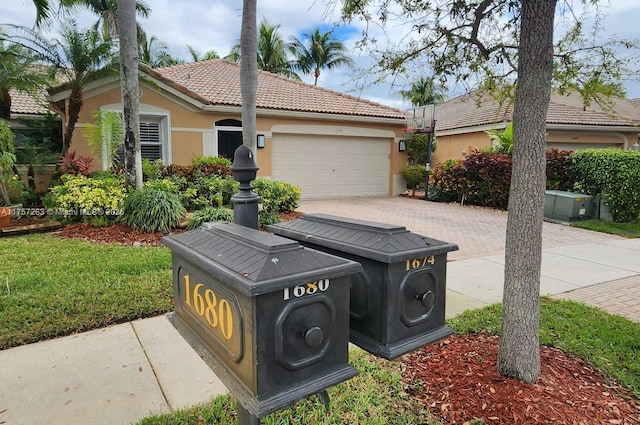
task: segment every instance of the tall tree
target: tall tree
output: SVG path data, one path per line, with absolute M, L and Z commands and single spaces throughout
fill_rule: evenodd
M 141 188 L 143 181 L 140 136 L 139 99 L 138 67 L 139 63 L 137 47 L 136 12 L 136 4 L 134 0 L 117 0 L 117 20 L 119 33 L 121 88 L 125 136 L 124 143 L 125 182 L 127 186 Z
M 445 88 L 436 82 L 435 76 L 427 77 L 422 76 L 417 80 L 412 83 L 410 89 L 405 91 L 400 91 L 401 96 L 405 99 L 410 101 L 413 106 L 422 106 L 440 103 L 444 101 Z
M 259 27 L 257 37 L 257 49 L 256 53 L 258 69 L 285 76 L 289 78 L 300 80 L 300 78 L 294 71 L 294 63 L 288 59 L 287 53 L 289 49 L 288 45 L 281 37 L 278 32 L 280 25 L 272 25 L 263 19 Z M 233 47 L 230 53 L 225 58 L 237 62 L 241 62 L 241 54 L 242 50 L 241 41 L 239 41 Z
M 241 113 L 242 118 L 243 136 L 243 144 L 248 146 L 255 155 L 256 150 L 256 139 L 257 135 L 256 124 L 256 99 L 258 80 L 257 69 L 258 71 L 258 64 L 257 60 L 249 59 L 240 62 L 240 79 L 242 106 Z M 239 54 L 240 50 L 246 54 L 248 58 L 258 58 L 257 33 L 257 9 L 256 0 L 243 0 L 243 7 Z
M 538 339 L 542 220 L 545 180 L 545 140 L 546 114 L 554 75 L 556 89 L 566 90 L 576 86 L 584 87 L 597 74 L 608 84 L 620 77 L 626 68 L 636 65 L 620 49 L 637 47 L 636 42 L 605 40 L 601 44 L 597 36 L 584 37 L 584 21 L 578 17 L 567 27 L 563 27 L 571 18 L 557 23 L 558 32 L 554 49 L 554 18 L 557 0 L 478 0 L 465 2 L 456 0 L 436 0 L 427 4 L 410 0 L 343 0 L 343 17 L 348 20 L 357 16 L 367 20 L 379 13 L 382 23 L 389 24 L 392 6 L 415 32 L 406 45 L 381 52 L 377 68 L 384 74 L 405 72 L 413 65 L 424 67 L 426 63 L 437 75 L 450 76 L 467 84 L 474 81 L 497 97 L 511 94 L 515 83 L 513 169 L 506 240 L 502 333 L 497 368 L 502 375 L 532 383 L 538 379 L 540 368 L 539 345 Z M 583 6 L 597 4 L 596 0 L 581 0 Z M 590 98 L 597 93 L 585 92 Z M 575 16 L 571 9 L 567 16 Z M 570 8 L 570 2 L 562 5 Z
M 7 36 L 0 27 L 0 117 L 9 120 L 12 106 L 11 90 L 33 94 L 41 90 L 49 84 L 51 80 L 43 68 L 36 63 L 34 58 L 30 55 L 28 51 L 20 46 L 6 42 Z
M 152 35 L 148 40 L 145 34 L 143 41 L 138 46 L 138 51 L 139 61 L 147 64 L 152 68 L 156 68 L 169 66 L 181 63 L 181 61 L 174 58 L 169 54 L 167 45 Z
M 15 27 L 19 32 L 9 39 L 15 43 L 31 51 L 35 59 L 51 66 L 52 71 L 60 75 L 70 90 L 69 102 L 66 112 L 66 127 L 63 138 L 62 156 L 67 153 L 72 142 L 72 138 L 78 118 L 84 102 L 83 92 L 86 85 L 95 80 L 106 77 L 117 75 L 118 68 L 115 62 L 111 44 L 103 40 L 97 32 L 92 29 L 82 30 L 78 28 L 76 22 L 72 20 L 62 25 L 60 32 L 60 39 L 51 40 L 38 31 L 24 27 Z
M 218 53 L 214 50 L 210 50 L 201 55 L 199 51 L 198 51 L 190 45 L 187 45 L 187 48 L 191 57 L 192 62 L 197 62 L 214 59 L 218 59 L 219 57 Z
M 289 48 L 292 53 L 296 56 L 296 61 L 295 66 L 305 74 L 314 74 L 314 85 L 317 85 L 320 74 L 322 69 L 333 69 L 340 66 L 344 66 L 353 67 L 355 63 L 352 58 L 347 55 L 347 51 L 345 45 L 339 40 L 335 38 L 332 31 L 321 32 L 320 28 L 316 28 L 312 34 L 305 34 L 305 41 L 301 41 L 294 36 L 291 37 Z
M 86 9 L 98 16 L 95 26 L 96 31 L 100 32 L 105 40 L 110 40 L 118 37 L 119 31 L 118 15 L 119 7 L 119 0 L 63 0 L 60 5 L 69 10 Z M 142 0 L 135 0 L 135 10 L 134 14 L 144 18 L 148 17 L 151 11 L 147 3 Z M 137 41 L 142 41 L 144 38 L 144 32 L 141 26 L 135 23 L 138 36 Z

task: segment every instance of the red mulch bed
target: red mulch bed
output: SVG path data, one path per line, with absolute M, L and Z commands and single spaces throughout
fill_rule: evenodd
M 536 384 L 532 385 L 500 376 L 496 368 L 498 345 L 497 335 L 454 335 L 402 358 L 403 380 L 409 394 L 419 400 L 446 424 L 471 424 L 474 418 L 490 424 L 640 424 L 640 412 L 638 402 L 622 388 L 610 383 L 583 359 L 572 357 L 555 348 L 541 347 L 542 375 Z
M 127 226 L 122 224 L 116 224 L 105 227 L 95 227 L 89 224 L 83 223 L 77 223 L 68 225 L 53 233 L 59 237 L 81 239 L 94 242 L 111 243 L 126 245 L 138 244 L 145 245 L 161 245 L 161 240 L 164 235 L 160 232 L 150 233 L 146 233 L 134 230 Z M 284 222 L 302 217 L 302 213 L 295 212 L 288 213 L 280 213 L 280 217 Z M 173 234 L 185 231 L 177 229 L 171 232 Z
M 160 239 L 164 236 L 161 232 L 147 233 L 134 230 L 123 224 L 115 224 L 105 227 L 97 227 L 84 223 L 76 223 L 68 225 L 53 233 L 59 237 L 68 238 L 80 239 L 92 242 L 111 243 L 126 245 L 140 244 L 141 245 L 161 245 Z M 176 233 L 183 230 L 177 230 L 171 233 Z

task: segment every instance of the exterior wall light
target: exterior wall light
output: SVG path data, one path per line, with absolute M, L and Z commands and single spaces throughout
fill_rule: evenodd
M 264 148 L 265 146 L 265 135 L 261 134 L 258 134 L 257 137 L 257 148 Z
M 405 152 L 406 150 L 406 141 L 404 140 L 399 140 L 399 152 Z

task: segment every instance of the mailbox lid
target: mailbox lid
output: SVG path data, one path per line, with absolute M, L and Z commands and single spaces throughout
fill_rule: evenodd
M 275 291 L 303 281 L 338 277 L 360 272 L 362 269 L 359 263 L 302 246 L 298 242 L 268 233 L 232 223 L 208 223 L 203 227 L 163 238 L 162 243 L 170 248 L 175 253 L 199 265 L 202 269 L 240 293 L 253 296 Z
M 264 227 L 269 231 L 279 235 L 306 243 L 329 248 L 339 252 L 343 252 L 385 263 L 392 263 L 423 255 L 438 255 L 457 250 L 458 245 L 422 236 L 412 233 L 402 226 L 353 219 L 323 214 L 308 214 L 299 219 Z

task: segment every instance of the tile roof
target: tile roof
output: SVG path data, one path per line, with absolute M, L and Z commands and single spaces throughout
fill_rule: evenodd
M 587 125 L 606 126 L 640 126 L 640 99 L 628 99 L 614 98 L 610 101 L 611 107 L 604 107 L 595 102 L 584 108 L 582 97 L 578 94 L 563 95 L 552 93 L 547 115 L 547 124 Z M 436 129 L 441 131 L 483 126 L 510 121 L 512 117 L 512 107 L 499 107 L 496 101 L 485 94 L 480 96 L 477 92 L 471 92 L 455 98 L 436 106 Z
M 9 93 L 11 97 L 11 113 L 16 114 L 39 115 L 43 115 L 50 111 L 48 102 L 46 99 L 46 89 L 43 88 L 41 91 L 35 92 L 32 94 L 18 91 L 11 89 Z
M 404 119 L 404 111 L 352 96 L 303 83 L 264 71 L 258 71 L 257 108 L 276 110 L 308 112 L 374 117 L 395 118 Z M 205 61 L 154 69 L 150 73 L 156 76 L 161 76 L 167 82 L 172 82 L 184 92 L 206 101 L 212 105 L 241 106 L 240 81 L 239 77 L 240 67 L 237 63 L 221 59 Z

